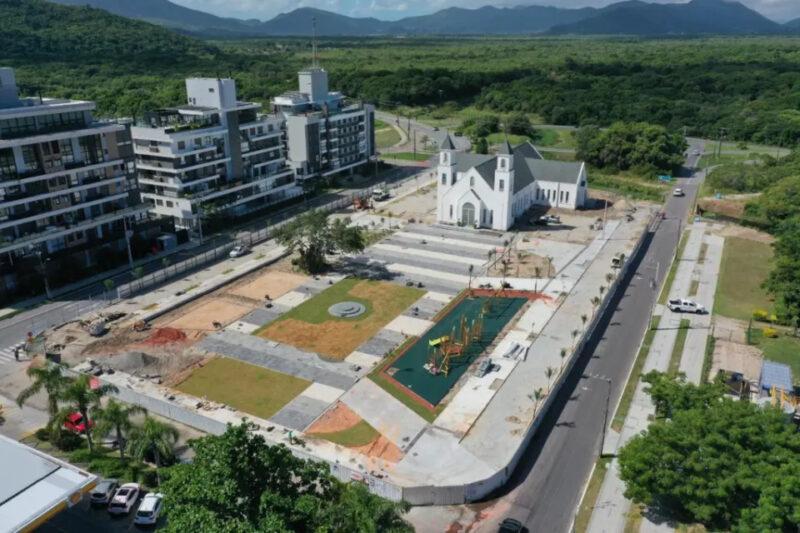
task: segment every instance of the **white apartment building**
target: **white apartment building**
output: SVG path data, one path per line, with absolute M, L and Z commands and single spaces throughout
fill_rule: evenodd
M 231 79 L 195 78 L 186 80 L 187 105 L 148 113 L 132 130 L 138 176 L 143 198 L 153 214 L 174 219 L 176 226 L 202 231 L 202 219 L 217 213 L 240 215 L 301 195 L 303 190 L 295 182 L 293 169 L 287 165 L 283 144 L 283 119 L 275 116 L 259 114 L 260 104 L 237 101 L 235 81 Z
M 317 66 L 298 72 L 299 90 L 285 93 L 274 98 L 272 102 L 275 113 L 285 118 L 286 126 L 289 165 L 296 171 L 298 180 L 320 177 L 328 177 L 344 172 L 351 172 L 375 159 L 374 119 L 374 107 L 367 104 L 347 102 L 341 92 L 328 92 L 328 73 Z
M 128 240 L 147 218 L 147 208 L 140 201 L 135 175 L 130 133 L 126 125 L 95 121 L 92 114 L 95 106 L 94 102 L 35 97 L 21 99 L 13 69 L 0 67 L 0 301 L 41 291 L 43 279 L 49 278 L 51 285 L 77 280 L 89 270 L 105 269 L 125 263 L 129 257 Z

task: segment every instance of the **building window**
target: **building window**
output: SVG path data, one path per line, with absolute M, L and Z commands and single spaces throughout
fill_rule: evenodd
M 469 185 L 470 187 L 474 187 L 475 183 L 474 178 L 474 176 L 470 176 L 469 181 Z
M 213 88 L 209 88 L 208 91 L 210 93 L 214 93 L 215 91 L 215 89 Z
M 453 207 L 452 203 L 449 207 L 449 218 L 452 219 L 453 217 Z
M 499 180 L 499 191 L 502 192 L 504 191 L 504 180 L 500 179 L 502 180 Z
M 185 141 L 179 141 L 177 145 L 179 150 L 183 150 L 186 148 L 186 144 Z
M 441 176 L 441 183 L 442 185 L 446 185 L 446 175 L 443 173 Z
M 565 200 L 568 204 L 569 200 L 569 194 L 568 190 L 565 194 Z
M 501 158 L 500 161 L 500 167 L 501 169 L 505 169 L 506 162 L 504 158 Z

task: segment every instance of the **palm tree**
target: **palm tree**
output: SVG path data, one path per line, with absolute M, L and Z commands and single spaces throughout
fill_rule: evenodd
M 129 432 L 133 426 L 129 418 L 138 413 L 146 413 L 146 409 L 135 405 L 128 406 L 110 398 L 105 407 L 100 409 L 96 409 L 94 415 L 94 420 L 96 425 L 95 429 L 99 435 L 105 435 L 112 431 L 115 431 L 121 459 L 124 459 L 125 443 L 123 435 Z
M 534 417 L 536 416 L 536 412 L 538 411 L 539 402 L 540 402 L 544 395 L 543 390 L 542 388 L 537 388 L 539 389 L 534 390 L 533 394 L 529 397 L 534 400 L 535 403 L 534 408 Z
M 604 286 L 600 286 L 598 289 L 600 297 L 602 297 L 605 291 L 606 287 Z
M 474 268 L 474 265 L 470 264 L 468 267 L 469 281 L 468 286 L 468 290 L 471 291 L 471 285 Z
M 551 379 L 555 373 L 555 369 L 552 367 L 548 366 L 545 371 L 545 376 L 547 377 L 548 383 L 548 392 L 550 389 L 550 385 Z
M 129 435 L 128 444 L 128 450 L 133 457 L 139 460 L 145 460 L 148 454 L 152 454 L 156 470 L 157 482 L 160 486 L 159 467 L 163 458 L 171 457 L 174 453 L 174 447 L 179 435 L 177 430 L 172 426 L 149 417 L 146 417 L 142 425 L 133 428 Z
M 26 372 L 33 382 L 26 388 L 21 391 L 17 397 L 16 402 L 21 408 L 32 397 L 44 390 L 48 397 L 47 411 L 49 416 L 48 427 L 57 441 L 57 431 L 58 426 L 53 424 L 55 418 L 59 410 L 59 398 L 69 382 L 68 378 L 62 373 L 62 367 L 58 364 L 49 362 L 43 366 L 29 366 Z
M 559 372 L 559 373 L 563 372 L 563 368 L 567 354 L 568 352 L 566 348 L 562 348 L 560 351 L 561 365 Z
M 586 328 L 586 324 L 588 320 L 588 316 L 586 314 L 582 314 L 581 317 L 581 319 L 583 326 L 584 331 Z
M 576 340 L 579 334 L 580 334 L 580 330 L 576 329 L 575 329 L 573 330 L 572 330 L 571 334 L 573 342 L 572 343 L 572 349 L 574 349 L 576 344 Z
M 599 305 L 601 301 L 599 297 L 596 296 L 591 299 L 591 303 L 593 307 L 593 316 L 596 312 L 596 309 L 598 305 Z
M 538 280 L 541 276 L 541 268 L 540 266 L 536 266 L 534 267 L 535 279 L 535 292 L 538 292 Z
M 605 278 L 608 284 L 610 285 L 614 278 L 614 274 L 612 273 L 607 273 L 605 276 Z
M 70 414 L 77 412 L 81 415 L 85 425 L 84 435 L 86 435 L 88 448 L 91 453 L 95 449 L 92 437 L 92 427 L 93 421 L 89 416 L 91 411 L 93 416 L 94 410 L 100 407 L 101 399 L 108 394 L 119 391 L 116 386 L 109 384 L 99 385 L 93 388 L 90 381 L 90 376 L 84 374 L 73 380 L 62 392 L 59 399 L 68 404 L 60 410 L 56 418 L 60 425 Z

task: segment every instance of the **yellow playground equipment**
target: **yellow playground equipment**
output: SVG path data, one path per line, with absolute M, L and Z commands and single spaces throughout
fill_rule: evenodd
M 469 324 L 466 317 L 462 316 L 457 328 L 454 323 L 451 334 L 434 339 L 429 340 L 429 354 L 428 363 L 424 366 L 430 373 L 435 375 L 442 374 L 446 376 L 449 372 L 451 359 L 463 356 L 471 343 L 480 340 L 483 330 L 483 313 Z
M 789 405 L 793 407 L 798 407 L 799 402 L 797 397 L 796 397 L 790 392 L 788 392 L 783 389 L 776 386 L 771 387 L 771 404 L 782 408 L 786 405 Z

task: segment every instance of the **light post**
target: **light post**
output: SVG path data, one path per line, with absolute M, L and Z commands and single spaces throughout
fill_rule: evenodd
M 46 297 L 51 300 L 51 294 L 50 290 L 48 277 L 47 272 L 46 263 L 50 261 L 49 257 L 43 261 L 41 251 L 37 251 L 36 253 L 42 273 L 44 282 Z
M 128 260 L 129 266 L 132 271 L 134 267 L 133 255 L 132 254 L 130 239 L 132 232 L 129 231 L 127 217 L 123 217 L 123 224 L 127 250 Z

